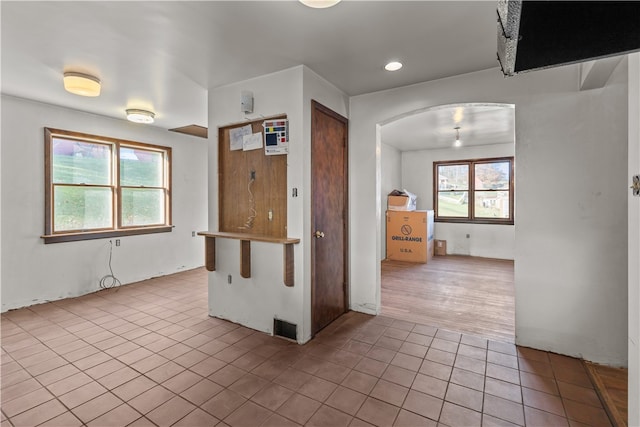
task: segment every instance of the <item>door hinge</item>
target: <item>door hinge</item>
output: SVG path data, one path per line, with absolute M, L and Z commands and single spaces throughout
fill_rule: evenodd
M 632 176 L 632 185 L 631 187 L 633 196 L 640 197 L 640 174 Z

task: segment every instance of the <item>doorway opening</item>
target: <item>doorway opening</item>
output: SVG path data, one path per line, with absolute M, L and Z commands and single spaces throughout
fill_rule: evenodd
M 515 293 L 513 279 L 515 243 L 514 223 L 499 222 L 501 213 L 510 212 L 511 220 L 515 220 L 513 191 L 517 191 L 513 180 L 515 164 L 515 109 L 513 104 L 483 103 L 465 103 L 435 106 L 413 111 L 390 119 L 379 126 L 381 183 L 380 188 L 381 217 L 380 228 L 381 289 L 380 294 L 382 314 L 405 320 L 492 338 L 500 341 L 515 342 Z M 386 243 L 386 227 L 387 195 L 394 190 L 405 190 L 417 196 L 416 210 L 437 210 L 433 235 L 426 237 L 446 242 L 446 255 L 429 257 L 426 264 L 405 262 L 399 257 L 389 256 Z M 513 158 L 513 166 L 507 176 L 496 167 L 491 179 L 481 175 L 476 161 Z M 471 165 L 463 179 L 449 180 L 435 164 L 464 161 Z M 502 187 L 507 179 L 512 186 L 510 191 Z M 455 192 L 444 194 L 442 185 Z

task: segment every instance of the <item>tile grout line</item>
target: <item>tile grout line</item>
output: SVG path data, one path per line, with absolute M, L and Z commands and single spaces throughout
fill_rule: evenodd
M 180 326 L 182 330 L 168 335 L 158 332 L 160 330 L 165 329 L 163 328 L 156 330 L 150 330 L 145 327 L 149 325 L 148 323 L 143 326 L 139 325 L 136 323 L 127 321 L 127 322 L 136 326 L 136 328 L 143 329 L 147 331 L 146 333 L 140 336 L 131 339 L 122 337 L 122 335 L 118 334 L 113 335 L 125 339 L 125 343 L 129 343 L 134 344 L 137 348 L 121 354 L 116 357 L 110 355 L 110 354 L 105 351 L 118 345 L 102 349 L 95 345 L 115 337 L 109 337 L 99 341 L 92 343 L 85 341 L 85 338 L 78 336 L 74 333 L 69 331 L 65 328 L 61 326 L 59 322 L 49 320 L 49 318 L 43 316 L 37 312 L 31 311 L 34 316 L 38 316 L 42 320 L 64 329 L 69 335 L 74 336 L 77 340 L 82 342 L 95 349 L 98 352 L 93 354 L 106 354 L 110 357 L 110 360 L 114 360 L 118 361 L 138 374 L 135 378 L 130 379 L 130 380 L 118 385 L 116 388 L 126 384 L 138 378 L 143 377 L 148 379 L 156 385 L 153 387 L 159 386 L 171 393 L 173 396 L 170 400 L 175 398 L 176 396 L 181 398 L 194 405 L 194 409 L 186 414 L 175 422 L 178 422 L 186 417 L 193 412 L 196 408 L 206 412 L 208 412 L 201 408 L 204 403 L 198 405 L 182 396 L 182 393 L 205 379 L 212 381 L 208 376 L 204 376 L 190 369 L 198 363 L 186 366 L 179 363 L 177 364 L 181 367 L 182 371 L 180 372 L 190 372 L 198 376 L 200 379 L 185 390 L 179 393 L 176 393 L 171 390 L 166 388 L 163 384 L 167 381 L 175 377 L 181 373 L 178 373 L 169 377 L 169 378 L 164 379 L 160 384 L 147 375 L 150 370 L 147 370 L 145 374 L 143 371 L 132 367 L 132 364 L 125 363 L 119 360 L 118 357 L 124 356 L 130 353 L 139 349 L 143 348 L 150 351 L 154 355 L 158 355 L 163 356 L 159 353 L 167 349 L 157 350 L 149 350 L 145 345 L 139 344 L 133 340 L 145 336 L 151 333 L 155 333 L 161 335 L 165 338 L 171 339 L 177 343 L 175 344 L 181 344 L 188 348 L 188 350 L 180 356 L 176 356 L 169 358 L 165 358 L 168 360 L 160 367 L 169 362 L 177 363 L 175 360 L 183 355 L 196 351 L 201 352 L 207 355 L 207 357 L 211 357 L 217 360 L 220 360 L 215 357 L 215 355 L 223 351 L 227 348 L 234 346 L 244 339 L 256 334 L 250 332 L 244 337 L 236 340 L 234 336 L 234 342 L 230 344 L 223 341 L 227 345 L 222 349 L 215 352 L 211 354 L 203 352 L 199 349 L 204 345 L 206 345 L 206 343 L 200 346 L 196 347 L 189 344 L 183 344 L 188 338 L 183 338 L 173 339 L 169 337 L 178 333 L 185 330 L 188 330 L 195 333 L 195 335 L 191 335 L 190 338 L 194 336 L 201 334 L 204 331 L 197 332 L 189 326 L 183 326 L 176 322 L 168 322 L 173 325 Z M 426 357 L 427 353 L 431 348 L 438 349 L 437 347 L 432 347 L 433 342 L 437 337 L 440 328 L 436 328 L 434 334 L 429 345 L 423 346 L 426 350 L 424 356 L 416 358 L 420 359 L 420 366 L 418 366 L 410 385 L 407 387 L 407 393 L 404 397 L 399 405 L 392 404 L 383 400 L 380 400 L 370 395 L 376 387 L 381 381 L 382 377 L 387 369 L 392 366 L 401 367 L 390 363 L 392 361 L 386 362 L 380 362 L 386 364 L 386 368 L 381 374 L 380 376 L 374 375 L 376 379 L 374 384 L 372 388 L 366 393 L 364 393 L 365 399 L 363 405 L 366 400 L 370 398 L 398 408 L 398 412 L 394 418 L 394 423 L 398 418 L 401 411 L 404 410 L 403 406 L 407 399 L 408 394 L 413 390 L 413 385 L 415 384 L 416 380 L 421 373 L 420 370 L 423 363 L 427 360 Z M 439 350 L 450 354 L 454 354 L 453 360 L 448 377 L 446 381 L 446 386 L 444 390 L 444 394 L 442 398 L 442 403 L 439 410 L 438 417 L 439 418 L 435 421 L 439 421 L 443 414 L 444 406 L 447 402 L 446 398 L 449 388 L 451 384 L 454 369 L 460 369 L 466 372 L 466 369 L 460 368 L 456 368 L 455 366 L 459 356 L 463 356 L 460 353 L 460 347 L 462 344 L 462 340 L 465 334 L 466 333 L 460 333 L 459 338 L 455 341 L 457 346 L 455 353 L 450 353 L 446 350 Z M 85 370 L 83 369 L 79 369 L 75 363 L 86 358 L 93 357 L 93 355 L 90 355 L 76 360 L 72 362 L 63 355 L 60 354 L 50 346 L 50 342 L 58 338 L 58 337 L 50 339 L 44 340 L 44 341 L 40 338 L 38 338 L 30 332 L 20 327 L 17 323 L 12 320 L 12 321 L 19 329 L 30 336 L 26 339 L 34 338 L 39 344 L 42 344 L 46 349 L 42 351 L 51 351 L 60 357 L 68 363 L 62 366 L 70 365 L 74 367 L 84 374 Z M 376 324 L 378 323 L 369 321 L 366 323 L 360 323 L 355 326 L 350 326 L 348 330 L 354 331 L 354 333 L 348 334 L 347 337 L 348 337 L 345 341 L 338 345 L 328 344 L 330 348 L 339 349 L 339 351 L 343 351 L 358 357 L 361 361 L 364 357 L 368 357 L 366 352 L 365 354 L 353 353 L 345 349 L 345 347 L 349 342 L 354 341 L 360 342 L 359 340 L 355 339 L 356 335 L 355 331 L 359 331 L 366 325 Z M 235 362 L 246 354 L 251 354 L 256 346 L 245 350 L 242 355 L 234 357 L 233 359 L 228 362 L 224 360 L 220 361 L 225 364 L 224 367 L 229 366 L 233 366 L 239 369 L 244 372 L 242 376 L 234 381 L 233 383 L 228 386 L 219 385 L 222 387 L 222 390 L 229 390 L 230 386 L 248 374 L 253 375 L 252 371 L 262 364 L 270 360 L 272 360 L 276 353 L 263 359 L 259 365 L 254 366 L 248 370 L 242 367 L 234 365 L 234 361 Z M 484 407 L 486 394 L 486 383 L 488 376 L 489 361 L 488 360 L 490 343 L 496 340 L 490 339 L 486 339 L 485 356 L 484 362 L 483 379 L 482 402 L 481 409 L 482 410 L 478 411 L 462 406 L 473 411 L 480 414 L 481 420 L 484 416 Z M 73 411 L 71 410 L 59 400 L 59 396 L 56 395 L 50 392 L 48 388 L 38 379 L 27 371 L 20 361 L 12 357 L 10 352 L 7 352 L 3 350 L 7 355 L 12 360 L 16 361 L 21 368 L 26 371 L 30 378 L 36 379 L 37 383 L 48 392 L 52 394 L 56 401 L 60 403 L 66 409 L 73 414 Z M 515 355 L 517 366 L 516 370 L 518 374 L 518 379 L 520 391 L 520 397 L 522 400 L 521 407 L 523 412 L 524 408 L 528 406 L 524 404 L 524 392 L 521 377 L 521 359 L 517 350 L 517 348 L 514 344 L 514 348 L 516 348 L 516 353 Z M 94 317 L 84 318 L 83 316 L 79 316 L 85 321 L 90 322 L 104 330 L 110 330 L 101 326 L 110 321 L 99 323 L 101 324 L 96 323 L 95 320 L 107 317 L 111 315 L 117 317 L 117 315 L 103 310 L 102 311 L 109 314 L 96 318 Z M 376 343 L 381 339 L 379 338 L 386 337 L 385 333 L 388 329 L 393 327 L 393 320 L 391 323 L 384 325 L 382 331 L 378 337 L 373 344 L 365 344 L 369 345 L 370 349 L 377 347 Z M 324 406 L 327 399 L 321 401 L 314 398 L 312 399 L 320 403 L 320 404 L 313 412 L 309 417 L 308 420 L 311 420 L 320 409 Z M 251 402 L 269 411 L 273 414 L 278 414 L 275 410 L 273 411 L 250 399 L 252 398 L 247 398 L 240 407 L 239 406 L 236 410 L 243 406 L 248 402 Z M 354 370 L 358 363 L 352 366 L 345 366 L 339 363 L 338 366 L 344 366 L 348 371 L 347 376 L 354 372 L 358 372 L 362 373 L 366 375 L 371 375 L 364 372 Z M 244 327 L 240 326 L 235 325 L 234 324 L 235 328 L 225 332 L 225 333 L 209 340 L 208 343 L 219 338 L 220 337 L 231 333 Z M 408 322 L 404 321 L 407 323 L 413 323 L 413 325 L 407 336 L 402 339 L 398 339 L 403 343 L 410 343 L 410 341 L 407 341 L 408 336 L 409 336 L 419 323 Z M 400 351 L 400 347 L 397 349 L 391 350 L 395 356 L 402 354 L 403 355 L 411 357 L 417 357 L 410 353 L 405 353 L 404 351 Z M 562 403 L 564 414 L 564 419 L 568 421 L 569 420 L 566 409 L 565 405 L 566 401 L 560 394 L 558 397 Z M 185 304 L 182 309 L 173 315 L 183 314 L 189 311 L 192 311 L 196 309 L 195 307 L 189 309 L 189 305 Z M 344 323 L 348 321 L 348 318 L 347 321 L 344 321 L 336 328 L 326 335 L 325 336 L 329 337 L 337 332 L 339 332 Z M 113 393 L 113 389 L 107 388 L 107 391 L 98 396 L 97 396 L 90 400 L 90 401 L 105 394 L 109 393 L 119 400 L 123 400 Z M 554 383 L 557 385 L 558 380 L 556 376 L 556 372 L 553 368 L 553 366 L 550 359 L 549 361 L 549 365 L 552 370 L 553 378 Z M 357 417 L 357 413 L 360 411 L 361 407 L 356 410 L 355 415 L 347 414 L 336 408 L 332 408 L 343 414 L 351 416 L 354 418 L 362 419 Z M 162 305 L 158 305 L 158 307 L 163 307 L 171 304 L 171 301 L 165 301 L 164 298 L 166 297 L 162 297 L 163 299 Z M 505 353 L 495 348 L 491 350 L 496 352 L 502 354 L 510 355 L 510 353 Z M 307 351 L 301 350 L 302 353 L 309 354 L 308 350 L 318 347 L 316 346 L 311 346 Z M 56 367 L 37 375 L 41 375 L 59 368 L 60 367 Z M 101 384 L 98 380 L 93 378 L 94 377 L 89 376 L 94 383 Z M 105 413 L 108 413 L 124 405 L 122 403 L 116 407 Z M 150 412 L 160 407 L 167 402 L 164 402 L 148 412 Z M 142 414 L 142 415 L 136 419 L 139 420 L 143 418 L 147 419 L 146 415 Z M 100 305 L 91 306 L 97 310 L 101 310 Z M 195 322 L 192 326 L 198 325 L 203 322 L 207 320 L 206 318 L 200 322 L 196 323 Z M 293 367 L 294 362 L 286 364 L 289 368 Z M 65 394 L 74 390 L 76 390 L 83 386 L 81 386 L 65 392 Z M 232 415 L 236 411 L 231 411 L 224 419 Z M 326 361 L 330 363 L 336 363 L 324 358 L 319 359 Z M 339 383 L 332 383 L 339 387 L 344 380 Z M 524 412 L 522 413 L 524 422 L 526 423 L 526 419 Z M 26 346 L 14 351 L 18 351 L 24 348 L 27 348 L 31 346 Z M 310 374 L 311 377 L 320 378 L 314 374 Z M 153 314 L 147 314 L 145 315 L 156 318 Z M 272 380 L 268 380 L 267 379 L 268 383 L 275 384 Z M 49 402 L 54 399 L 48 401 L 36 406 L 37 407 L 41 405 Z M 534 408 L 540 411 L 547 412 L 546 410 Z M 127 399 L 129 400 L 124 400 L 124 403 L 128 403 L 131 399 Z M 220 368 L 209 375 L 211 375 L 223 368 Z M 414 414 L 423 416 L 412 411 L 408 411 Z M 74 315 L 76 314 L 68 310 L 66 311 Z M 10 420 L 5 413 L 5 418 L 10 421 Z M 188 319 L 184 319 L 179 321 L 180 323 Z M 40 329 L 39 327 L 36 327 L 31 330 Z M 505 365 L 499 364 L 497 366 L 503 367 Z M 96 419 L 105 414 L 101 414 L 101 415 L 93 419 Z M 325 345 L 318 341 L 319 345 Z M 213 326 L 207 330 L 217 327 Z M 84 328 L 79 331 L 81 331 L 89 328 Z M 159 294 L 165 293 L 167 292 L 159 292 Z M 48 326 L 42 326 L 42 328 L 46 328 Z M 61 381 L 67 378 L 65 378 L 58 380 Z M 153 310 L 152 308 L 148 308 L 148 310 Z M 433 363 L 437 363 L 439 362 L 431 361 Z M 147 313 L 142 311 L 139 313 Z M 294 393 L 298 393 L 298 391 L 294 391 Z M 138 414 L 139 412 L 133 408 Z M 62 322 L 66 322 L 63 320 L 59 321 Z M 181 317 L 179 315 L 176 319 Z M 37 351 L 34 355 L 39 353 Z M 370 358 L 373 360 L 378 360 L 376 359 Z M 464 386 L 460 387 L 469 388 Z M 104 303 L 110 303 L 108 301 Z M 125 334 L 128 332 L 122 332 Z M 512 345 L 512 343 L 506 343 Z M 298 348 L 304 348 L 302 346 Z M 98 366 L 102 363 L 94 366 Z M 411 368 L 410 371 L 414 371 Z M 427 375 L 426 373 L 421 375 Z M 194 316 L 195 314 L 189 315 Z M 411 344 L 420 345 L 413 343 Z M 442 329 L 445 331 L 447 329 Z M 279 406 L 276 410 L 280 408 Z M 350 317 L 357 316 L 355 315 Z M 36 407 L 29 409 L 30 410 Z M 152 324 L 157 322 L 153 322 Z M 259 376 L 259 374 L 258 377 L 263 378 Z M 146 392 L 142 392 L 142 394 Z M 285 348 L 286 346 L 282 347 Z M 467 371 L 470 372 L 474 371 Z M 431 377 L 430 375 L 427 376 Z M 382 325 L 382 323 L 379 324 Z M 264 386 L 267 387 L 267 385 Z

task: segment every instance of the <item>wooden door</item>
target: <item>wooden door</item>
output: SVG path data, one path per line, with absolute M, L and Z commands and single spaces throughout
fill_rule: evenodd
M 347 269 L 347 217 L 348 197 L 347 148 L 348 120 L 317 102 L 312 100 L 311 126 L 312 202 L 312 244 L 311 248 L 312 262 L 312 335 L 316 333 L 348 310 Z

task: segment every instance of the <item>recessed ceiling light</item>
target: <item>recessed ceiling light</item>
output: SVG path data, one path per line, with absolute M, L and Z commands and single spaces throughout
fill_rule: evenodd
M 146 110 L 136 109 L 127 109 L 126 112 L 128 120 L 132 122 L 137 123 L 149 124 L 154 122 L 155 113 Z
M 402 68 L 403 64 L 399 62 L 395 61 L 393 61 L 388 63 L 387 63 L 384 68 L 388 71 L 396 71 Z
M 63 80 L 65 90 L 71 93 L 78 95 L 90 97 L 96 97 L 100 95 L 101 86 L 100 81 L 97 77 L 81 73 L 73 72 L 65 72 Z
M 301 3 L 309 7 L 314 8 L 328 8 L 333 6 L 340 2 L 342 0 L 299 0 Z

